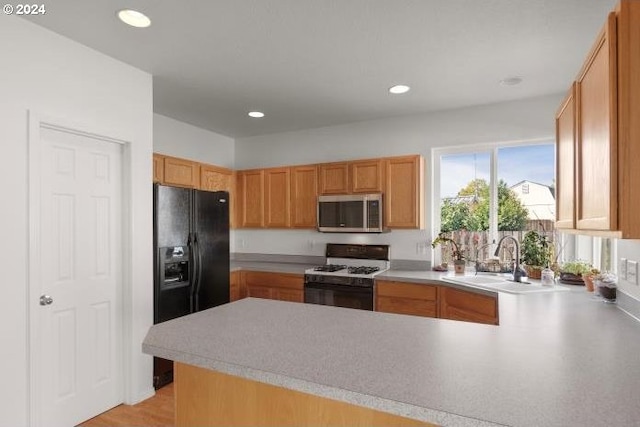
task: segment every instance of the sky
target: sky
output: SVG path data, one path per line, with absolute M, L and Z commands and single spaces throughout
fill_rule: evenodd
M 552 185 L 555 177 L 555 144 L 499 148 L 498 153 L 498 177 L 511 186 L 523 180 L 527 180 L 546 185 Z M 441 160 L 441 197 L 453 197 L 473 179 L 484 179 L 489 183 L 490 175 L 490 153 L 483 152 L 475 154 L 460 154 L 443 156 Z

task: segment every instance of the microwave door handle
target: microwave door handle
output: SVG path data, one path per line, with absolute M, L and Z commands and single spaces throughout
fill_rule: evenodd
M 362 210 L 363 214 L 363 218 L 362 222 L 364 230 L 367 231 L 369 230 L 368 217 L 368 210 L 369 208 L 368 199 L 365 197 L 362 202 L 363 204 L 363 208 Z

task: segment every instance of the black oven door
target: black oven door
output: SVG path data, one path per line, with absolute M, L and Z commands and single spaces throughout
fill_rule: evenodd
M 311 283 L 305 283 L 304 294 L 304 302 L 307 303 L 325 305 L 373 311 L 373 287 L 365 287 L 319 283 Z

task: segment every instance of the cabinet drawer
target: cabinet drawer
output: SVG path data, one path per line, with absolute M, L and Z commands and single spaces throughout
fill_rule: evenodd
M 376 281 L 377 295 L 380 296 L 397 297 L 413 299 L 419 299 L 432 301 L 436 301 L 437 297 L 437 286 L 417 284 L 413 284 L 401 282 L 389 281 Z
M 303 290 L 303 276 L 295 274 L 274 273 L 268 272 L 259 272 L 249 271 L 245 273 L 245 283 L 247 287 L 252 286 L 257 286 L 276 287 Z

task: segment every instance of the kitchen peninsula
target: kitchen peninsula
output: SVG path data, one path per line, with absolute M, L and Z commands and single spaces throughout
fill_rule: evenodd
M 496 425 L 537 426 L 602 425 L 634 425 L 640 418 L 636 397 L 640 391 L 640 373 L 636 356 L 640 353 L 640 328 L 638 322 L 614 307 L 595 300 L 582 290 L 569 292 L 529 295 L 500 295 L 501 327 L 464 322 L 250 298 L 154 326 L 150 330 L 143 344 L 144 352 L 179 362 L 176 384 L 177 426 L 187 425 L 191 416 L 210 411 L 218 418 L 236 409 L 260 411 L 259 390 L 262 386 L 272 387 L 264 395 L 274 395 L 281 391 L 314 397 L 402 417 L 391 421 L 372 418 L 362 424 L 400 424 L 398 420 L 406 421 L 407 425 L 485 426 Z M 278 410 L 256 416 L 281 416 L 274 419 L 260 418 L 265 425 L 284 425 L 300 414 L 309 412 L 322 417 L 316 406 L 305 407 L 302 400 L 284 400 Z M 334 425 L 355 423 L 348 413 L 339 412 L 336 418 L 320 418 L 308 423 L 318 425 L 327 420 Z M 225 385 L 224 393 L 211 398 L 210 384 Z M 205 421 L 213 425 L 211 418 L 191 418 Z M 243 387 L 248 384 L 252 387 L 250 394 Z

